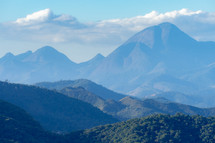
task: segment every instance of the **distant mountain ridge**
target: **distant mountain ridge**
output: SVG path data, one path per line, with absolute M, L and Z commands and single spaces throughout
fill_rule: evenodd
M 108 99 L 119 100 L 127 96 L 119 93 L 117 93 L 106 88 L 101 85 L 99 85 L 89 80 L 85 79 L 79 79 L 77 80 L 65 80 L 54 82 L 43 82 L 35 84 L 37 86 L 50 89 L 54 89 L 61 90 L 67 87 L 82 87 L 96 95 L 104 99 Z
M 139 76 L 144 76 L 145 78 L 149 78 L 151 74 L 153 76 L 158 76 L 164 74 L 177 77 L 184 74 L 189 71 L 194 70 L 197 68 L 203 67 L 211 63 L 215 60 L 214 56 L 212 56 L 215 52 L 215 43 L 211 44 L 211 43 L 204 42 L 204 44 L 193 39 L 183 32 L 178 29 L 175 25 L 168 23 L 163 23 L 156 26 L 149 27 L 138 33 L 132 37 L 109 55 L 106 58 L 102 64 L 93 72 L 92 79 L 97 79 L 94 81 L 100 81 L 106 86 L 110 86 L 114 88 L 113 83 L 109 82 L 110 78 L 117 79 L 115 83 L 116 85 L 121 87 L 125 81 L 122 81 L 122 76 L 127 77 L 126 80 L 137 84 L 136 82 L 132 82 Z M 120 87 L 116 87 L 117 90 Z M 144 80 L 141 82 L 145 82 Z
M 3 80 L 8 80 L 23 83 L 30 83 L 40 81 L 41 79 L 48 80 L 55 80 L 59 78 L 60 75 L 62 79 L 66 79 L 71 77 L 76 73 L 75 68 L 76 64 L 73 62 L 63 54 L 59 52 L 53 48 L 49 46 L 46 46 L 34 52 L 29 51 L 25 53 L 14 56 L 13 54 L 9 53 L 0 59 L 0 79 Z M 73 73 L 69 72 L 73 70 Z M 66 74 L 61 74 L 64 73 Z
M 67 57 L 50 47 L 44 47 L 34 52 L 27 52 L 23 54 L 15 56 L 10 53 L 0 59 L 0 80 L 8 80 L 13 82 L 32 83 L 47 81 L 72 80 L 83 78 L 91 80 L 104 86 L 121 93 L 128 94 L 141 98 L 145 96 L 148 96 L 165 92 L 180 92 L 186 95 L 199 96 L 203 99 L 208 98 L 215 94 L 215 84 L 214 77 L 215 73 L 214 66 L 209 66 L 215 63 L 215 42 L 202 42 L 194 39 L 182 31 L 174 25 L 170 23 L 161 23 L 161 24 L 149 27 L 141 31 L 130 38 L 124 43 L 106 57 L 99 54 L 89 61 L 83 63 L 77 64 L 69 60 Z M 205 103 L 200 105 L 203 107 L 208 107 L 215 106 L 215 102 L 204 102 Z

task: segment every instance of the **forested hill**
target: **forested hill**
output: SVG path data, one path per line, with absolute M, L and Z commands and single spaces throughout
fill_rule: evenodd
M 0 143 L 51 143 L 49 142 L 55 143 L 60 142 L 63 138 L 60 136 L 47 132 L 42 128 L 38 122 L 37 122 L 29 115 L 22 109 L 14 105 L 1 100 L 0 101 Z
M 146 143 L 188 143 L 215 143 L 215 117 L 208 117 L 208 118 L 200 116 L 191 116 L 182 114 L 170 115 L 156 114 L 158 115 L 153 115 L 142 118 L 133 119 L 124 122 L 116 123 L 115 124 L 96 127 L 91 129 L 78 132 L 71 133 L 68 137 L 68 142 L 87 143 L 135 143 L 139 142 Z
M 4 82 L 0 82 L 0 99 L 6 101 L 24 109 L 28 113 L 37 121 L 47 130 L 57 132 L 69 132 L 82 129 L 91 128 L 99 125 L 103 125 L 113 123 L 118 121 L 118 120 L 109 115 L 106 114 L 89 104 L 84 102 L 64 95 L 57 92 L 33 86 L 29 86 L 21 84 L 15 84 Z
M 59 135 L 44 131 L 39 124 L 32 119 L 25 111 L 13 105 L 0 100 L 0 142 L 3 143 L 70 143 L 140 143 L 183 143 L 215 143 L 215 117 L 204 117 L 196 115 L 195 116 L 191 116 L 183 114 L 169 115 L 159 114 L 148 116 L 143 118 L 139 118 L 133 119 L 127 121 L 95 127 L 94 128 L 80 131 L 76 131 L 66 135 Z

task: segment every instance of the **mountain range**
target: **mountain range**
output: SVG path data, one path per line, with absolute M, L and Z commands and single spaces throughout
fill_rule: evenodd
M 75 88 L 78 87 L 82 87 L 88 91 L 104 99 L 111 99 L 116 100 L 116 101 L 121 99 L 127 95 L 120 94 L 108 89 L 105 87 L 101 85 L 97 84 L 96 83 L 86 79 L 79 79 L 77 80 L 64 80 L 53 82 L 43 82 L 37 83 L 34 85 L 41 87 L 53 90 L 53 89 L 60 90 L 61 90 L 67 87 L 71 87 Z
M 210 107 L 215 106 L 215 98 L 211 98 L 215 93 L 215 83 L 214 78 L 215 64 L 215 42 L 197 41 L 182 31 L 174 25 L 170 23 L 163 23 L 145 29 L 134 35 L 110 54 L 106 57 L 99 54 L 92 59 L 86 62 L 78 64 L 71 61 L 64 55 L 53 48 L 48 46 L 42 48 L 34 52 L 29 51 L 19 55 L 14 55 L 9 53 L 0 59 L 0 80 L 8 80 L 12 82 L 28 83 L 32 84 L 38 82 L 46 81 L 71 80 L 83 78 L 89 79 L 104 86 L 121 93 L 126 94 L 141 98 L 158 96 L 160 97 L 169 98 L 166 93 L 180 93 L 193 98 L 186 99 L 186 103 L 197 106 L 206 107 Z M 192 101 L 197 98 L 195 102 Z
M 108 96 L 106 92 L 110 93 L 111 90 L 100 90 L 105 88 L 100 85 L 96 84 L 88 80 L 82 79 L 80 80 L 71 81 L 47 82 L 35 84 L 38 86 L 54 90 L 59 92 L 69 97 L 75 98 L 82 101 L 86 102 L 98 108 L 102 111 L 110 115 L 111 115 L 120 120 L 126 120 L 134 118 L 138 118 L 158 113 L 169 114 L 173 115 L 179 112 L 182 113 L 191 115 L 214 116 L 215 114 L 215 108 L 199 108 L 192 106 L 177 103 L 172 101 L 177 99 L 177 98 L 170 94 L 169 96 L 165 95 L 173 100 L 171 101 L 161 97 L 145 98 L 143 100 L 129 96 L 125 96 L 123 97 L 119 94 L 118 98 L 114 98 L 118 96 L 117 95 L 113 98 L 111 94 Z M 184 100 L 190 97 L 185 95 L 177 94 L 182 97 L 179 99 Z M 101 92 L 97 92 L 97 90 L 100 91 Z M 184 97 L 185 99 L 180 99 Z M 104 95 L 106 95 L 104 99 Z M 90 89 L 91 91 L 87 90 Z M 171 93 L 174 94 L 178 93 Z M 122 98 L 119 100 L 117 99 Z
M 89 129 L 84 130 L 74 131 L 68 134 L 58 134 L 46 131 L 41 127 L 39 123 L 34 120 L 27 112 L 20 108 L 14 105 L 1 100 L 0 101 L 0 138 L 0 142 L 5 143 L 39 143 L 37 142 L 44 143 L 94 143 L 123 142 L 127 143 L 134 142 L 190 142 L 206 143 L 204 142 L 213 143 L 214 141 L 214 125 L 215 117 L 203 117 L 198 115 L 192 116 L 181 114 L 172 115 L 168 115 L 160 114 L 152 115 L 142 118 L 138 118 L 126 121 L 96 127 Z
M 0 99 L 15 105 L 23 109 L 38 122 L 39 122 L 44 129 L 49 131 L 61 133 L 69 132 L 82 129 L 90 128 L 95 126 L 107 124 L 119 121 L 111 116 L 112 115 L 107 115 L 97 108 L 94 107 L 88 103 L 63 95 L 58 92 L 49 90 L 44 88 L 39 88 L 39 87 L 20 84 L 14 84 L 6 82 L 0 82 Z

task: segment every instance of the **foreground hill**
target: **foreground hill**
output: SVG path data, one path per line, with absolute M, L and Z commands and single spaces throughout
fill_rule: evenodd
M 1 100 L 0 101 L 0 142 L 3 143 L 47 143 L 51 142 L 55 143 L 59 141 L 60 141 L 61 138 L 56 135 L 47 132 L 43 130 L 43 129 L 38 122 L 34 121 L 33 118 L 20 108 L 16 106 Z
M 171 115 L 178 113 L 182 113 L 190 115 L 195 115 L 210 116 L 214 116 L 215 114 L 215 108 L 200 108 L 188 105 L 178 103 L 167 101 L 161 101 L 157 99 L 149 99 L 141 100 L 134 98 L 130 97 L 126 97 L 120 100 L 120 104 L 124 105 L 126 107 L 116 113 L 118 117 L 122 117 L 125 119 L 130 119 L 140 117 L 142 117 L 153 114 L 158 113 L 170 114 Z
M 68 137 L 68 142 L 78 143 L 82 142 L 83 143 L 111 143 L 109 142 L 116 143 L 133 143 L 137 142 L 150 143 L 168 143 L 166 142 L 173 143 L 179 143 L 183 142 L 196 143 L 211 143 L 215 142 L 215 132 L 214 128 L 215 118 L 213 117 L 208 117 L 208 118 L 200 116 L 190 116 L 182 114 L 178 114 L 170 116 L 171 115 L 165 115 L 159 114 L 157 115 L 153 115 L 138 119 L 134 119 L 123 122 L 117 123 L 110 125 L 101 126 L 97 127 L 87 130 L 71 133 Z
M 68 132 L 76 130 L 89 128 L 100 125 L 106 124 L 118 121 L 111 116 L 104 113 L 98 109 L 89 104 L 84 102 L 64 95 L 57 92 L 51 91 L 46 89 L 42 89 L 37 87 L 18 84 L 12 84 L 5 82 L 0 82 L 0 99 L 4 100 L 8 102 L 16 105 L 24 109 L 28 113 L 46 129 L 51 131 L 60 132 Z
M 111 142 L 116 143 L 131 143 L 138 142 L 149 143 L 156 142 L 163 143 L 170 142 L 175 143 L 186 142 L 193 143 L 193 142 L 200 143 L 215 143 L 215 132 L 214 128 L 215 118 L 213 117 L 192 116 L 181 114 L 171 115 L 167 115 L 161 114 L 153 115 L 142 118 L 138 118 L 118 123 L 100 126 L 85 130 L 72 132 L 66 135 L 59 135 L 44 131 L 40 125 L 30 116 L 23 110 L 18 107 L 6 102 L 0 100 L 0 142 L 5 143 L 71 143 L 107 143 Z
M 172 115 L 178 113 L 182 113 L 190 115 L 215 116 L 215 108 L 200 108 L 188 105 L 173 102 L 167 101 L 162 101 L 155 99 L 148 99 L 142 100 L 128 96 L 124 98 L 119 101 L 109 100 L 105 100 L 90 94 L 85 94 L 82 92 L 83 94 L 78 95 L 74 93 L 77 91 L 84 90 L 80 88 L 66 88 L 60 91 L 60 92 L 66 95 L 89 103 L 98 108 L 104 112 L 115 117 L 116 118 L 120 120 L 126 120 L 136 118 L 138 118 L 150 115 L 160 113 L 168 114 Z

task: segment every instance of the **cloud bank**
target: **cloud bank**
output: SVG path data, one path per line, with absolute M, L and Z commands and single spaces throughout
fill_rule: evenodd
M 40 11 L 32 13 L 23 18 L 19 18 L 15 21 L 3 23 L 0 23 L 0 38 L 8 40 L 16 40 L 49 43 L 70 43 L 72 47 L 72 45 L 82 45 L 86 48 L 90 45 L 89 47 L 110 47 L 110 49 L 116 48 L 134 34 L 147 27 L 165 22 L 170 22 L 176 25 L 181 29 L 193 37 L 198 40 L 204 40 L 215 41 L 215 13 L 211 12 L 197 11 L 193 11 L 186 9 L 177 10 L 164 13 L 160 13 L 156 11 L 153 11 L 144 15 L 129 18 L 119 19 L 112 19 L 95 22 L 84 23 L 79 21 L 74 17 L 70 15 L 63 14 L 59 15 L 54 14 L 50 9 L 45 9 Z

